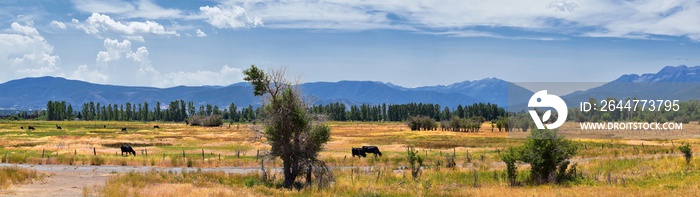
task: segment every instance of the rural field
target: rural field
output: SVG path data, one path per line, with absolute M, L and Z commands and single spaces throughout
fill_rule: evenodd
M 567 130 L 571 123 L 564 126 L 562 133 L 578 147 L 578 152 L 570 161 L 577 166 L 578 179 L 561 184 L 521 185 L 511 186 L 506 177 L 506 166 L 499 155 L 508 148 L 522 145 L 528 132 L 500 132 L 489 124 L 483 124 L 479 132 L 423 131 L 411 131 L 404 122 L 328 122 L 332 130 L 330 140 L 318 155 L 332 170 L 335 180 L 326 188 L 308 187 L 297 190 L 279 189 L 277 183 L 282 180 L 280 159 L 266 161 L 263 156 L 270 148 L 255 131 L 261 129 L 260 125 L 236 124 L 219 127 L 193 127 L 182 124 L 155 122 L 43 121 L 2 121 L 0 125 L 0 155 L 3 165 L 0 177 L 3 195 L 37 196 L 42 191 L 56 191 L 55 195 L 120 196 L 335 196 L 504 196 L 589 196 L 594 195 L 619 196 L 686 196 L 700 193 L 700 166 L 696 156 L 687 164 L 678 147 L 683 143 L 689 143 L 695 153 L 700 145 L 700 140 L 691 132 L 680 135 L 606 131 L 602 133 L 589 133 Z M 424 165 L 418 177 L 413 178 L 406 155 L 408 146 L 416 148 L 418 154 L 424 157 Z M 366 158 L 352 157 L 350 149 L 364 145 L 376 145 L 383 153 L 380 158 L 368 153 Z M 517 180 L 526 180 L 529 175 L 529 164 L 517 163 L 518 173 Z M 124 144 L 132 145 L 137 156 L 122 156 L 119 147 Z M 261 182 L 261 161 L 269 173 L 269 182 Z M 696 131 L 700 128 L 696 121 L 684 125 L 685 131 Z M 26 131 L 32 125 L 36 130 Z M 454 166 L 448 165 L 453 157 Z

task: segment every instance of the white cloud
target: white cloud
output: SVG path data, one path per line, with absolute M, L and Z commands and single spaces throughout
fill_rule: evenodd
M 126 54 L 131 53 L 131 42 L 126 39 L 121 42 L 118 40 L 114 40 L 107 38 L 103 41 L 103 45 L 106 51 L 99 51 L 97 55 L 96 61 L 99 65 L 103 66 L 107 66 L 109 62 L 118 60 L 125 56 Z
M 141 42 L 145 42 L 145 40 L 143 36 L 122 36 L 125 38 L 129 40 L 131 40 Z
M 264 18 L 266 27 L 275 28 L 323 29 L 336 30 L 401 29 L 421 32 L 482 31 L 486 37 L 495 36 L 505 38 L 509 37 L 498 31 L 508 28 L 512 31 L 522 31 L 530 34 L 551 33 L 573 36 L 584 36 L 634 38 L 650 39 L 655 36 L 676 36 L 687 37 L 692 40 L 700 41 L 700 23 L 695 22 L 700 16 L 700 4 L 693 0 L 648 1 L 580 0 L 548 0 L 528 1 L 494 0 L 485 1 L 477 0 L 448 0 L 444 1 L 424 0 L 407 1 L 401 0 L 367 1 L 334 0 L 318 1 L 288 0 L 284 1 L 260 0 L 229 0 L 216 7 L 238 8 L 242 9 L 229 9 L 231 13 L 243 13 Z M 223 25 L 215 20 L 209 23 Z
M 262 26 L 263 24 L 261 17 L 255 17 L 251 19 L 247 14 L 245 9 L 239 6 L 235 5 L 218 5 L 213 7 L 207 6 L 200 7 L 201 14 L 206 17 L 205 21 L 213 26 L 221 29 L 226 28 L 241 28 Z
M 229 85 L 237 82 L 241 82 L 243 78 L 242 71 L 240 68 L 236 68 L 225 65 L 218 72 L 214 71 L 208 71 L 184 72 L 182 71 L 178 72 L 174 72 L 163 75 L 159 82 L 155 85 L 159 87 L 169 87 L 179 85 L 188 85 L 192 86 L 207 85 Z
M 109 79 L 109 76 L 97 70 L 92 70 L 86 65 L 80 65 L 69 77 L 68 75 L 69 78 L 79 80 L 95 83 L 107 83 Z
M 62 22 L 54 20 L 50 22 L 50 25 L 55 28 L 62 29 L 66 29 L 66 25 Z
M 104 1 L 82 0 L 73 0 L 76 9 L 86 13 L 100 13 L 113 14 L 118 16 L 121 18 L 136 18 L 155 19 L 178 18 L 183 18 L 182 11 L 175 9 L 168 9 L 157 5 L 149 0 L 140 0 L 132 2 L 122 1 Z
M 202 29 L 197 29 L 196 32 L 196 36 L 199 37 L 205 37 L 208 35 L 201 30 Z
M 35 76 L 44 76 L 48 75 L 61 76 L 64 74 L 58 66 L 60 63 L 60 57 L 53 54 L 53 46 L 48 43 L 35 28 L 30 25 L 24 25 L 14 22 L 10 26 L 10 28 L 5 30 L 6 33 L 0 33 L 0 66 L 0 79 L 12 79 L 20 77 Z
M 145 34 L 166 35 L 172 35 L 179 36 L 175 30 L 166 30 L 164 26 L 154 21 L 148 20 L 144 22 L 124 22 L 116 21 L 107 15 L 96 13 L 94 13 L 82 23 L 77 26 L 77 28 L 82 30 L 86 33 L 94 36 L 101 37 L 105 34 L 114 33 L 120 35 L 133 36 Z

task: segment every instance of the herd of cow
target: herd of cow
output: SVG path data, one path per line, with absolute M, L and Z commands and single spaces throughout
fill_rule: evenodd
M 358 158 L 361 157 L 366 157 L 368 152 L 369 153 L 373 153 L 376 158 L 377 155 L 382 156 L 382 154 L 378 147 L 374 146 L 363 146 L 360 148 L 354 148 L 354 146 L 351 150 L 351 153 L 353 157 L 358 156 Z M 128 145 L 123 145 L 119 148 L 121 148 L 122 154 L 127 153 L 127 155 L 131 154 L 136 155 L 136 151 L 134 151 L 132 147 Z M 34 126 L 30 126 L 29 125 L 28 130 L 35 130 Z M 123 132 L 127 132 L 127 128 L 121 128 L 122 133 Z M 161 128 L 157 124 L 152 128 L 157 129 Z M 55 127 L 59 130 L 63 129 L 58 125 Z M 23 130 L 24 130 L 24 127 L 19 127 Z M 106 125 L 102 127 L 106 127 Z
M 367 153 L 373 153 L 376 158 L 377 155 L 382 156 L 382 154 L 378 147 L 374 146 L 363 146 L 360 148 L 352 148 L 351 151 L 353 157 L 358 156 L 358 158 L 361 157 L 366 157 L 367 155 Z

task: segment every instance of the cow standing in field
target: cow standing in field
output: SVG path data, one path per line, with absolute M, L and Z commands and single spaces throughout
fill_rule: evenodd
M 354 148 L 354 146 L 351 150 L 352 154 L 353 157 L 358 156 L 358 158 L 362 157 L 366 157 L 365 151 L 361 148 Z
M 366 153 L 373 153 L 375 156 L 376 158 L 377 155 L 382 156 L 382 154 L 378 148 L 379 147 L 373 146 L 362 146 L 362 150 Z
M 156 125 L 152 128 L 156 129 L 160 129 L 161 128 L 157 125 Z
M 130 154 L 134 154 L 132 155 L 136 156 L 136 151 L 134 151 L 132 147 L 128 145 L 123 145 L 121 146 L 122 156 L 124 156 L 124 153 L 127 153 L 127 157 Z
M 125 132 L 126 133 L 127 132 L 127 128 L 121 128 L 121 132 Z
M 29 125 L 28 130 L 32 131 L 30 130 L 34 130 L 36 129 L 32 126 L 30 126 Z
M 20 127 L 21 130 L 24 130 L 24 127 Z
M 61 128 L 59 125 L 56 125 L 57 130 L 62 130 L 62 126 Z

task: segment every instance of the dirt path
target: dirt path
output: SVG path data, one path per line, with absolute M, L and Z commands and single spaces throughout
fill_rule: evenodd
M 14 164 L 0 163 L 0 167 L 9 166 L 14 166 L 39 171 L 48 175 L 43 180 L 34 182 L 30 184 L 16 186 L 0 192 L 0 196 L 50 196 L 54 197 L 59 196 L 82 196 L 84 186 L 93 191 L 97 188 L 104 185 L 108 177 L 116 173 L 139 172 L 147 172 L 152 170 L 173 172 L 177 173 L 186 172 L 195 172 L 200 170 L 204 172 L 218 172 L 242 174 L 259 172 L 259 168 L 255 167 L 233 167 L 199 168 L 165 167 L 140 166 L 138 167 L 132 166 L 100 166 L 80 165 L 76 166 L 66 165 L 44 165 L 22 164 Z M 370 169 L 370 167 L 339 167 L 342 168 L 357 168 Z M 282 169 L 278 168 L 271 171 L 278 172 Z
M 0 196 L 50 196 L 54 197 L 61 196 L 82 196 L 84 186 L 93 191 L 98 187 L 104 185 L 107 178 L 115 173 L 138 172 L 146 172 L 151 170 L 179 172 L 185 171 L 190 172 L 197 171 L 197 168 L 171 168 L 149 167 L 115 166 L 81 166 L 59 165 L 40 165 L 18 164 L 10 164 L 2 163 L 0 166 L 16 166 L 22 168 L 33 169 L 48 175 L 42 179 L 29 184 L 16 186 L 0 192 Z M 201 171 L 222 171 L 228 173 L 246 173 L 257 172 L 258 168 L 220 167 L 222 168 L 202 168 Z

